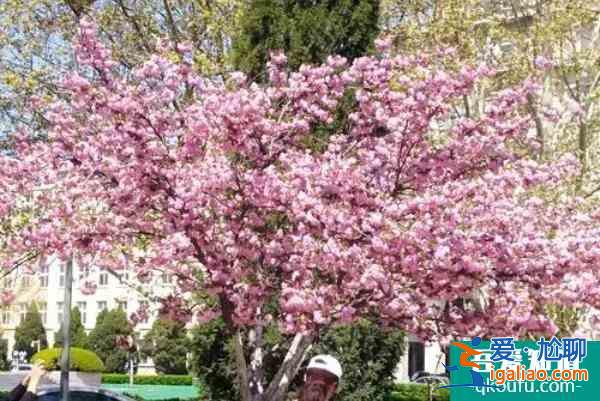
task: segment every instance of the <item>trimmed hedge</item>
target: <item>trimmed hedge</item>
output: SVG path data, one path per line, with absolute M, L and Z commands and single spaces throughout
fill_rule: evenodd
M 134 375 L 134 384 L 145 385 L 193 385 L 193 380 L 192 376 L 186 375 Z M 129 383 L 129 376 L 126 374 L 102 374 L 102 383 L 107 384 L 125 384 Z
M 103 372 L 105 369 L 103 362 L 94 352 L 80 348 L 72 347 L 71 349 L 70 362 L 70 370 L 74 371 L 96 373 Z M 59 370 L 59 364 L 62 348 L 48 348 L 40 351 L 32 356 L 31 360 L 33 364 L 37 360 L 43 361 L 45 366 L 48 370 Z
M 429 389 L 428 385 L 424 384 L 403 383 L 401 384 L 396 384 L 387 401 L 429 401 Z M 449 401 L 450 397 L 450 393 L 448 389 L 439 389 L 433 391 L 433 401 Z

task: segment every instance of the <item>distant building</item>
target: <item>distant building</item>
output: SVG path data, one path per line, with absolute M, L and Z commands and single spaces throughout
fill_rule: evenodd
M 11 290 L 16 296 L 12 303 L 1 310 L 0 328 L 3 338 L 8 341 L 9 359 L 12 354 L 15 341 L 15 329 L 25 317 L 28 306 L 33 302 L 37 303 L 46 332 L 49 344 L 53 345 L 55 334 L 60 329 L 63 318 L 65 275 L 65 265 L 54 258 L 42 264 L 33 274 L 22 268 L 17 269 L 0 281 L 0 290 Z M 149 312 L 149 319 L 139 324 L 134 328 L 141 339 L 151 328 L 157 316 L 158 305 L 152 303 L 141 293 L 135 289 L 138 285 L 132 271 L 120 271 L 118 277 L 103 269 L 94 269 L 91 273 L 75 265 L 73 275 L 72 307 L 77 307 L 81 313 L 82 323 L 88 333 L 95 327 L 97 315 L 102 311 L 121 307 L 128 316 L 137 311 L 141 303 L 148 302 Z M 153 278 L 151 282 L 143 286 L 151 287 L 153 295 L 165 295 L 172 291 L 171 278 L 167 273 Z M 86 294 L 82 290 L 82 285 L 86 279 L 96 284 L 98 289 L 92 294 Z M 142 370 L 152 370 L 151 360 L 138 367 Z

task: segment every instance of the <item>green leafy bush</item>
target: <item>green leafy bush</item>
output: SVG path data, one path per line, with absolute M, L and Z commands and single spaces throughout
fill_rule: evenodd
M 134 375 L 134 384 L 143 385 L 193 385 L 193 380 L 192 376 L 186 375 Z M 116 374 L 108 373 L 102 375 L 102 384 L 124 384 L 129 383 L 129 376 L 125 374 Z
M 429 386 L 422 384 L 404 383 L 394 385 L 393 391 L 389 394 L 388 401 L 429 401 Z M 433 401 L 449 401 L 450 397 L 448 389 L 438 389 L 433 391 Z
M 91 372 L 95 373 L 104 371 L 105 367 L 100 358 L 94 352 L 87 350 L 73 347 L 71 348 L 70 363 L 70 371 Z M 55 370 L 59 369 L 60 358 L 62 350 L 61 348 L 49 348 L 41 351 L 33 355 L 32 362 L 35 362 L 39 360 L 43 361 L 48 370 Z

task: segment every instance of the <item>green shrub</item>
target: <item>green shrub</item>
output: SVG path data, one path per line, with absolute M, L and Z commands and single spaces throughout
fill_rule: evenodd
M 429 401 L 429 388 L 427 385 L 423 384 L 404 383 L 394 385 L 394 388 L 388 397 L 388 401 Z M 448 389 L 438 389 L 433 391 L 433 401 L 449 401 L 450 398 Z
M 134 384 L 143 385 L 192 385 L 193 381 L 192 376 L 186 375 L 134 375 Z M 125 374 L 116 374 L 108 373 L 102 375 L 102 384 L 124 384 L 129 383 L 129 376 Z
M 101 372 L 105 370 L 104 365 L 99 357 L 94 352 L 87 350 L 73 347 L 71 348 L 70 363 L 70 368 L 72 371 L 89 372 Z M 59 368 L 60 358 L 62 350 L 61 348 L 49 348 L 41 351 L 32 356 L 32 362 L 39 360 L 43 361 L 48 370 L 58 370 Z

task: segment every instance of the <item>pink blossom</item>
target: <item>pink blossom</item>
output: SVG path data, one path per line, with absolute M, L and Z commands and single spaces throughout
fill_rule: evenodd
M 237 86 L 198 75 L 185 59 L 175 64 L 158 52 L 127 75 L 115 68 L 110 52 L 97 36 L 93 23 L 84 19 L 75 47 L 82 73 L 65 75 L 64 93 L 47 106 L 48 142 L 30 142 L 27 130 L 16 137 L 14 155 L 0 155 L 0 223 L 21 222 L 2 237 L 7 268 L 32 251 L 65 259 L 73 252 L 91 258 L 116 271 L 128 266 L 141 283 L 150 283 L 155 274 L 173 274 L 174 293 L 162 299 L 161 313 L 182 321 L 223 317 L 230 325 L 247 327 L 271 320 L 290 332 L 309 332 L 331 324 L 371 316 L 422 337 L 500 334 L 514 335 L 555 330 L 542 313 L 548 302 L 598 308 L 599 216 L 585 201 L 566 194 L 558 203 L 533 193 L 559 193 L 560 185 L 578 176 L 580 167 L 573 156 L 551 161 L 528 158 L 524 150 L 535 147 L 534 124 L 527 110 L 528 100 L 539 91 L 539 83 L 531 79 L 495 94 L 477 116 L 455 120 L 450 107 L 461 102 L 491 70 L 485 66 L 462 66 L 457 73 L 430 55 L 360 57 L 349 66 L 341 57 L 330 57 L 325 64 L 287 71 L 285 54 L 275 53 L 268 65 L 269 83 L 242 82 L 242 75 L 231 75 Z M 315 128 L 333 123 L 345 94 L 353 96 L 353 107 L 342 128 L 327 135 L 314 135 Z M 269 315 L 272 299 L 278 299 L 281 315 Z M 142 311 L 130 317 L 136 323 L 144 318 Z M 478 294 L 484 292 L 484 310 L 480 310 Z M 100 74 L 103 78 L 86 81 L 87 74 Z M 571 277 L 585 277 L 585 281 L 569 284 Z M 92 292 L 93 284 L 83 283 L 83 290 Z M 207 293 L 207 301 L 193 296 Z

